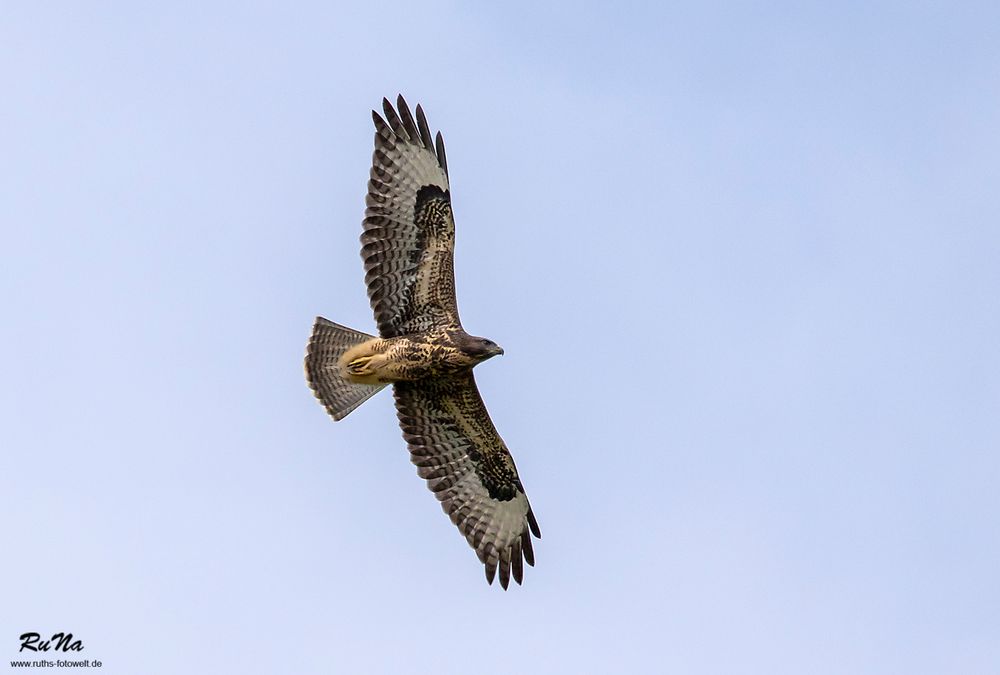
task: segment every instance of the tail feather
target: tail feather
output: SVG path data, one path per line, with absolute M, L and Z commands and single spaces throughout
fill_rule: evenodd
M 385 386 L 381 384 L 362 384 L 349 381 L 343 377 L 338 363 L 341 356 L 352 347 L 375 337 L 347 328 L 321 317 L 317 317 L 308 346 L 305 361 L 305 369 L 308 382 L 315 395 L 335 420 L 341 420 Z

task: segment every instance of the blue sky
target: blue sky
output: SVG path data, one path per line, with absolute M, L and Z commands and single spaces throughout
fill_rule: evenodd
M 692 3 L 685 5 L 387 3 L 370 5 L 224 3 L 7 3 L 0 11 L 0 221 L 4 225 L 0 272 L 0 520 L 3 536 L 0 655 L 13 660 L 22 631 L 72 631 L 107 673 L 675 672 L 680 673 L 996 673 L 1000 666 L 1000 138 L 1000 12 L 994 3 Z M 483 396 L 516 461 L 544 534 L 522 588 L 488 587 L 479 564 L 410 465 L 387 392 L 334 425 L 304 385 L 301 360 L 314 315 L 372 331 L 357 244 L 373 135 L 369 110 L 400 91 L 447 140 L 457 227 L 457 285 L 464 326 L 503 345 L 507 353 L 476 370 Z

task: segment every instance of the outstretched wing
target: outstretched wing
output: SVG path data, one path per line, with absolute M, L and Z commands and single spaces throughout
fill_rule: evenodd
M 511 573 L 518 584 L 522 582 L 524 561 L 534 564 L 531 534 L 539 539 L 541 535 L 510 454 L 495 428 L 482 401 L 472 372 L 449 378 L 437 378 L 416 382 L 398 382 L 393 385 L 399 421 L 411 453 L 411 460 L 442 504 L 443 509 L 458 527 L 485 566 L 487 580 L 492 583 L 499 567 L 501 585 L 507 589 Z
M 368 187 L 361 254 L 364 261 L 369 298 L 381 335 L 387 337 L 425 331 L 441 326 L 459 325 L 453 270 L 454 228 L 443 139 L 439 132 L 434 143 L 421 106 L 416 107 L 416 121 L 401 96 L 397 98 L 398 114 L 387 99 L 383 99 L 385 119 L 373 110 L 376 132 L 373 160 Z

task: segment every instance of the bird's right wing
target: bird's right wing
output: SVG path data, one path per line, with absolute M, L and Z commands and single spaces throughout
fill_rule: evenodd
M 381 335 L 387 337 L 427 331 L 435 327 L 460 325 L 455 294 L 453 265 L 454 229 L 445 153 L 441 133 L 433 141 L 423 110 L 417 105 L 415 120 L 401 95 L 397 100 L 398 114 L 387 99 L 383 100 L 385 119 L 373 111 L 376 132 L 372 166 L 368 186 L 361 255 L 364 261 L 369 298 Z

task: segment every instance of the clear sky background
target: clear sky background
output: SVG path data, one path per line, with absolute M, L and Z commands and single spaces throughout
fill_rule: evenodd
M 1000 671 L 1000 7 L 992 2 L 595 4 L 473 3 L 25 3 L 0 8 L 0 535 L 0 659 L 16 659 L 19 633 L 72 631 L 107 673 L 925 673 L 993 674 Z M 358 248 L 373 132 L 369 110 L 401 91 L 447 138 L 457 230 L 457 285 L 464 326 L 503 345 L 507 353 L 476 370 L 483 397 L 514 455 L 543 532 L 523 587 L 487 587 L 481 566 L 410 465 L 387 391 L 338 424 L 329 419 L 306 387 L 301 362 L 314 315 L 373 331 Z

